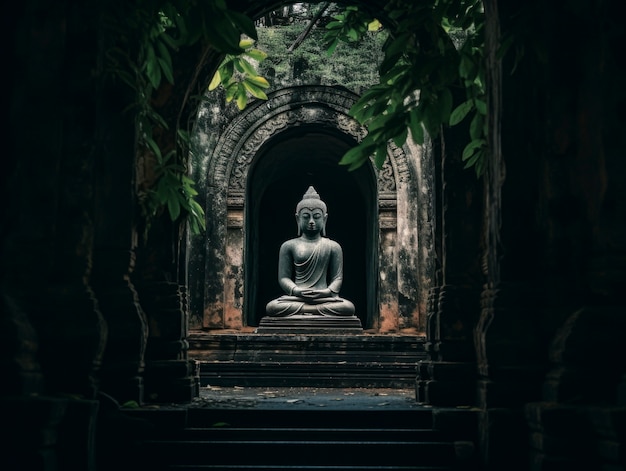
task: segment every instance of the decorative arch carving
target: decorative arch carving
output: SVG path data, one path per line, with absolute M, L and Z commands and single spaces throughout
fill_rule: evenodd
M 241 192 L 245 189 L 249 169 L 255 156 L 263 144 L 269 139 L 287 128 L 313 124 L 317 126 L 338 130 L 359 142 L 366 136 L 367 131 L 347 113 L 359 97 L 346 90 L 330 87 L 295 87 L 281 90 L 270 96 L 267 102 L 258 103 L 236 119 L 232 121 L 221 136 L 215 148 L 211 162 L 207 170 L 207 176 L 211 186 L 228 190 L 229 194 Z M 389 146 L 388 156 L 381 170 L 376 169 L 379 191 L 392 192 L 396 190 L 396 182 L 406 180 L 409 170 L 407 156 L 403 149 L 392 143 Z

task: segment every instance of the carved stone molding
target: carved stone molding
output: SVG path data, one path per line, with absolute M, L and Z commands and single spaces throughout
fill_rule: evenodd
M 244 190 L 252 161 L 265 142 L 288 128 L 310 125 L 337 130 L 359 142 L 367 135 L 367 131 L 347 113 L 358 97 L 350 92 L 330 87 L 314 87 L 283 89 L 268 98 L 268 102 L 258 103 L 231 122 L 221 135 L 214 150 L 207 169 L 207 179 L 210 186 L 228 190 L 228 195 Z M 379 192 L 395 192 L 398 182 L 406 181 L 409 174 L 409 165 L 404 150 L 392 143 L 389 147 L 388 158 L 380 170 L 375 167 Z

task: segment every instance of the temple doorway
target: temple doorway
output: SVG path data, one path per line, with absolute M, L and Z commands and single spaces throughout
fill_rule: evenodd
M 356 94 L 334 87 L 308 86 L 285 88 L 270 94 L 267 102 L 254 103 L 240 114 L 230 116 L 217 113 L 210 107 L 201 113 L 195 140 L 193 169 L 206 212 L 207 234 L 190 237 L 187 254 L 190 318 L 190 326 L 213 332 L 254 332 L 265 312 L 266 303 L 282 294 L 277 281 L 278 254 L 281 243 L 298 235 L 294 209 L 309 186 L 313 186 L 328 206 L 327 236 L 341 244 L 344 254 L 344 281 L 340 295 L 354 303 L 362 326 L 371 333 L 412 332 L 423 329 L 424 320 L 419 313 L 424 311 L 432 264 L 430 236 L 431 206 L 429 202 L 429 173 L 420 171 L 424 156 L 421 148 L 399 148 L 390 143 L 387 159 L 380 170 L 370 161 L 353 171 L 338 163 L 344 154 L 365 136 L 364 130 L 347 114 L 356 99 Z
M 277 279 L 278 253 L 282 241 L 298 236 L 295 218 L 295 207 L 308 187 L 313 185 L 327 205 L 329 216 L 325 235 L 339 242 L 344 252 L 344 281 L 340 295 L 355 303 L 356 313 L 365 329 L 371 326 L 377 299 L 377 246 L 378 242 L 376 178 L 370 164 L 349 172 L 347 167 L 338 165 L 339 159 L 355 142 L 344 134 L 313 126 L 305 126 L 283 132 L 266 143 L 255 158 L 248 179 L 245 247 L 246 285 L 244 309 L 247 326 L 256 326 L 264 315 L 266 303 L 282 294 Z

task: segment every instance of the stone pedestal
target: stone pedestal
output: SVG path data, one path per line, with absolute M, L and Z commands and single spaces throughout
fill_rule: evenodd
M 334 316 L 334 317 L 315 315 L 294 315 L 286 317 L 273 317 L 267 316 L 261 319 L 259 326 L 256 330 L 256 333 L 304 333 L 327 334 L 359 334 L 363 332 L 361 322 L 357 316 Z
M 428 358 L 424 349 L 425 337 L 416 335 L 360 333 L 340 334 L 329 330 L 324 333 L 233 333 L 197 331 L 190 332 L 189 356 L 199 363 L 199 378 L 201 386 L 284 387 L 361 388 L 382 388 L 411 389 L 415 382 L 415 368 L 419 361 Z

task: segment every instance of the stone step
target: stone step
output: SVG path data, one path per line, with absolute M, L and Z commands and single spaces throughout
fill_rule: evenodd
M 376 362 L 358 363 L 329 363 L 312 361 L 300 363 L 270 362 L 199 362 L 200 386 L 229 386 L 270 387 L 274 386 L 287 387 L 343 387 L 366 388 L 370 387 L 391 388 L 409 388 L 414 386 L 416 377 L 416 368 L 413 363 L 388 365 Z
M 407 401 L 404 393 L 387 390 L 326 390 L 301 388 L 275 389 L 276 397 L 251 400 L 259 390 L 218 388 L 204 394 L 201 399 L 187 405 L 165 405 L 124 410 L 135 419 L 152 424 L 151 431 L 137 448 L 140 461 L 150 471 L 197 470 L 270 470 L 302 469 L 313 471 L 378 471 L 389 470 L 408 471 L 469 471 L 474 469 L 475 457 L 471 423 L 476 419 L 470 410 L 438 409 Z
M 190 441 L 217 440 L 252 440 L 259 439 L 275 441 L 296 440 L 303 441 L 307 440 L 318 441 L 357 441 L 361 442 L 370 440 L 383 441 L 397 441 L 401 442 L 418 441 L 424 442 L 431 441 L 443 441 L 446 437 L 444 433 L 429 429 L 403 428 L 357 428 L 309 427 L 238 427 L 227 426 L 211 428 L 190 427 L 177 434 L 177 438 Z
M 286 408 L 282 409 L 270 408 L 248 408 L 244 407 L 233 409 L 209 408 L 188 408 L 185 428 L 203 428 L 226 423 L 228 427 L 249 428 L 267 427 L 278 428 L 321 429 L 332 428 L 337 430 L 358 428 L 367 430 L 394 429 L 414 430 L 419 429 L 432 429 L 432 412 L 428 407 L 410 409 L 406 408 L 388 409 L 381 407 L 377 409 L 370 409 L 363 407 L 351 409 L 316 409 Z
M 313 471 L 342 470 L 380 471 L 385 470 L 450 471 L 470 468 L 458 467 L 464 463 L 459 454 L 459 443 L 446 433 L 432 429 L 432 411 L 427 408 L 389 410 L 353 409 L 349 410 L 283 409 L 221 409 L 192 407 L 179 412 L 174 421 L 172 414 L 163 414 L 158 410 L 140 410 L 128 411 L 134 416 L 149 419 L 156 425 L 156 432 L 141 445 L 141 452 L 152 470 L 203 469 L 223 470 L 306 469 Z
M 151 448 L 150 455 L 159 461 L 180 465 L 195 465 L 210 464 L 214 465 L 273 466 L 291 466 L 295 469 L 299 469 L 303 466 L 323 466 L 329 469 L 334 469 L 338 466 L 371 466 L 404 465 L 412 464 L 422 466 L 453 466 L 456 461 L 454 442 L 434 442 L 364 440 L 360 441 L 348 440 L 258 440 L 174 440 L 152 441 L 145 444 Z
M 414 386 L 417 362 L 426 358 L 424 337 L 413 335 L 344 335 L 280 334 L 211 334 L 196 332 L 189 336 L 189 357 L 199 362 L 200 386 L 293 386 L 346 387 L 381 387 L 402 388 Z
M 319 466 L 315 465 L 299 465 L 296 469 L 311 471 L 410 471 L 451 471 L 455 469 L 448 466 L 420 466 L 410 465 L 406 466 L 400 465 L 388 465 L 380 466 L 376 465 L 372 466 L 364 465 L 357 466 L 351 465 L 344 466 L 340 465 L 334 465 L 330 467 L 323 465 Z M 170 470 L 201 470 L 224 471 L 238 470 L 247 471 L 282 470 L 294 470 L 293 465 L 261 465 L 257 464 L 249 465 L 243 465 L 239 464 L 235 465 L 224 464 L 216 465 L 173 465 L 168 468 Z

